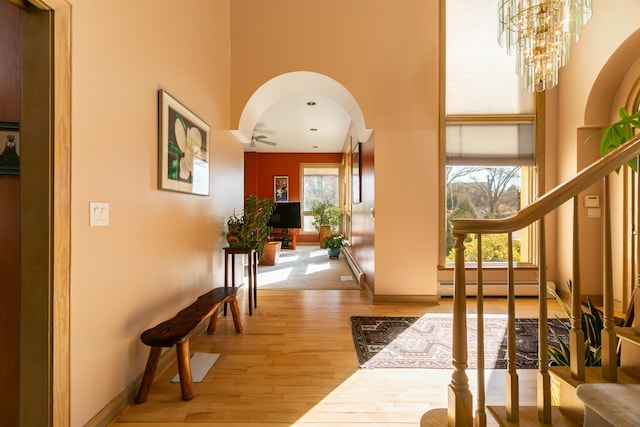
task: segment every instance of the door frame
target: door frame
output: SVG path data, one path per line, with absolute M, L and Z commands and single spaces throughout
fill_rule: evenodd
M 70 426 L 70 291 L 71 101 L 71 6 L 66 0 L 29 0 L 29 4 L 20 0 L 21 50 L 21 202 L 21 236 L 20 269 L 21 273 L 20 392 L 20 426 Z

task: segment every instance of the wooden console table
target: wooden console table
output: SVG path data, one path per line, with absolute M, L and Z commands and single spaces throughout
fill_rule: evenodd
M 225 265 L 224 276 L 224 286 L 226 289 L 229 285 L 229 258 L 231 258 L 231 286 L 235 288 L 235 255 L 248 255 L 248 291 L 249 313 L 252 316 L 252 307 L 257 308 L 257 276 L 258 254 L 256 250 L 249 248 L 243 248 L 225 247 L 224 250 Z M 224 309 L 224 313 L 226 316 L 226 303 Z
M 292 231 L 288 231 L 285 229 L 274 229 L 270 236 L 271 240 L 282 241 L 282 249 L 291 249 L 295 250 L 297 241 L 297 229 L 293 229 Z

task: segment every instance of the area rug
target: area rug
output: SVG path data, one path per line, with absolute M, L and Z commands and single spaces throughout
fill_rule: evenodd
M 360 367 L 365 368 L 403 368 L 452 369 L 452 316 L 448 314 L 417 317 L 351 317 L 352 333 Z M 507 369 L 507 321 L 506 316 L 490 316 L 485 318 L 484 339 L 485 369 Z M 516 319 L 516 365 L 518 369 L 534 369 L 538 367 L 538 319 Z M 475 369 L 477 364 L 476 348 L 477 336 L 477 323 L 475 317 L 467 317 L 468 369 Z M 567 339 L 568 333 L 559 319 L 549 319 L 549 327 L 554 329 L 563 339 Z M 549 344 L 558 344 L 556 338 L 549 331 Z

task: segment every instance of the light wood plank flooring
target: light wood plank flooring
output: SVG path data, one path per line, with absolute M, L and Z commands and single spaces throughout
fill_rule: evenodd
M 191 351 L 222 353 L 220 358 L 202 382 L 194 385 L 196 395 L 193 400 L 185 402 L 180 399 L 179 384 L 170 383 L 177 370 L 175 362 L 155 380 L 146 403 L 128 407 L 113 426 L 128 427 L 157 424 L 167 427 L 198 423 L 205 426 L 255 427 L 297 426 L 301 427 L 356 426 L 419 426 L 422 415 L 430 409 L 447 406 L 447 388 L 451 378 L 450 370 L 394 369 L 359 370 L 352 340 L 349 317 L 356 315 L 366 316 L 385 315 L 419 316 L 428 312 L 451 313 L 451 299 L 443 299 L 439 305 L 397 304 L 372 305 L 362 290 L 280 291 L 259 290 L 258 307 L 252 316 L 247 316 L 246 295 L 239 295 L 244 333 L 236 336 L 231 316 L 219 319 L 217 331 L 211 336 L 204 335 L 192 340 Z M 504 371 L 487 371 L 487 404 L 504 404 Z M 520 378 L 521 404 L 535 404 L 535 370 L 522 370 Z M 517 317 L 537 317 L 537 298 L 520 298 L 516 305 Z M 506 313 L 506 298 L 490 298 L 485 305 L 485 313 Z M 549 317 L 562 313 L 555 301 L 549 300 Z M 475 372 L 469 371 L 472 392 L 475 400 L 477 395 L 474 382 Z M 469 299 L 469 311 L 474 311 L 475 299 Z

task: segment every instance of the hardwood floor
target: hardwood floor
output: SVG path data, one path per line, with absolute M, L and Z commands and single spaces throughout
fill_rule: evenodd
M 192 340 L 191 351 L 221 353 L 220 357 L 202 382 L 194 384 L 196 395 L 194 400 L 181 401 L 179 385 L 170 381 L 178 371 L 175 363 L 158 376 L 152 386 L 146 403 L 128 407 L 112 426 L 125 427 L 158 424 L 169 427 L 198 423 L 209 426 L 251 427 L 262 426 L 274 427 L 285 426 L 313 427 L 342 426 L 419 426 L 421 416 L 430 409 L 447 406 L 447 388 L 451 378 L 450 370 L 396 369 L 361 370 L 358 366 L 350 329 L 350 316 L 387 315 L 419 316 L 428 312 L 451 313 L 451 299 L 443 299 L 439 305 L 395 304 L 372 305 L 362 290 L 283 291 L 259 290 L 258 307 L 251 317 L 247 315 L 246 296 L 239 295 L 244 332 L 236 335 L 231 316 L 220 318 L 214 336 L 202 335 Z M 504 394 L 504 371 L 487 371 L 487 404 L 503 404 Z M 520 376 L 521 404 L 535 404 L 535 370 L 522 370 Z M 518 317 L 537 317 L 537 298 L 520 298 L 515 305 Z M 506 298 L 491 298 L 486 300 L 485 313 L 506 313 Z M 549 317 L 562 314 L 555 301 L 549 300 Z M 477 396 L 473 371 L 469 371 L 472 393 Z M 475 299 L 469 299 L 469 311 L 474 311 Z

